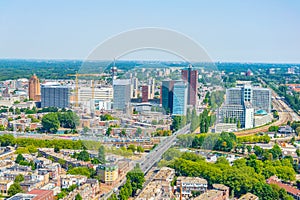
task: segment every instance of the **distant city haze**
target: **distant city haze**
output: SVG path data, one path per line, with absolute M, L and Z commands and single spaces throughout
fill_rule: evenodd
M 156 0 L 152 1 L 90 1 L 86 2 L 60 1 L 55 0 L 46 2 L 32 1 L 11 1 L 5 0 L 0 2 L 0 58 L 49 59 L 75 59 L 84 60 L 96 46 L 115 35 L 125 31 L 146 27 L 158 27 L 177 31 L 191 38 L 204 48 L 213 61 L 229 62 L 260 62 L 283 63 L 300 63 L 300 1 L 260 1 L 256 0 L 249 2 L 230 0 L 232 1 L 176 1 L 160 1 Z M 127 54 L 119 59 L 128 60 L 183 60 L 167 52 L 147 50 Z

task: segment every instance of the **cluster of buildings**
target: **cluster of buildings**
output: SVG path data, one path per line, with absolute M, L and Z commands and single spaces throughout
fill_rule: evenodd
M 218 111 L 218 123 L 215 128 L 215 132 L 219 132 L 226 131 L 229 129 L 243 128 L 247 129 L 259 126 L 267 123 L 272 121 L 271 108 L 271 99 L 272 95 L 270 89 L 253 86 L 247 82 L 236 87 L 227 89 L 226 92 L 226 98 L 225 102 L 222 106 Z
M 91 164 L 91 162 L 78 161 L 77 159 L 70 157 L 75 153 L 79 153 L 81 150 L 75 150 L 63 149 L 58 152 L 54 152 L 53 148 L 40 148 L 36 154 L 23 154 L 26 161 L 33 163 L 35 167 L 20 165 L 14 161 L 17 155 L 12 150 L 3 152 L 7 156 L 2 156 L 0 160 L 0 195 L 4 196 L 8 196 L 8 191 L 10 187 L 14 182 L 17 176 L 21 174 L 25 179 L 19 183 L 23 191 L 9 198 L 11 200 L 23 199 L 34 200 L 51 200 L 60 193 L 63 189 L 67 189 L 76 185 L 75 189 L 67 193 L 63 200 L 75 199 L 75 197 L 78 193 L 83 199 L 99 199 L 101 194 L 100 185 L 100 181 L 104 187 L 109 186 L 113 188 L 126 176 L 127 172 L 131 170 L 133 165 L 129 159 L 125 159 L 120 156 L 109 155 L 106 157 L 107 163 L 105 164 Z M 85 167 L 92 168 L 96 171 L 98 179 L 88 178 L 87 176 L 66 174 L 66 170 L 71 167 Z M 88 151 L 90 158 L 97 157 L 97 152 L 95 151 Z
M 171 183 L 175 175 L 175 170 L 164 166 L 155 174 L 151 180 L 142 190 L 135 199 L 139 200 L 170 199 L 186 200 L 190 199 L 199 200 L 229 200 L 229 194 L 230 188 L 222 184 L 213 184 L 209 189 L 207 180 L 202 178 L 196 177 L 187 177 L 181 176 L 177 177 L 175 185 L 171 187 Z M 247 193 L 239 198 L 238 200 L 258 200 L 259 198 L 253 194 Z
M 184 70 L 181 71 L 182 75 L 182 80 L 168 80 L 162 81 L 161 92 L 161 102 L 163 109 L 167 112 L 165 113 L 170 113 L 173 115 L 186 115 L 187 108 L 188 106 L 195 107 L 197 104 L 198 94 L 197 96 L 198 90 L 198 71 L 196 70 L 192 70 L 192 66 L 190 65 L 188 69 Z

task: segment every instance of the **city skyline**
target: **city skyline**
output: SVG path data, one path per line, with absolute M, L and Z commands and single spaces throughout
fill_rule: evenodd
M 18 2 L 1 1 L 0 25 L 4 28 L 0 35 L 0 52 L 1 58 L 50 59 L 85 59 L 93 49 L 108 38 L 125 31 L 143 27 L 156 27 L 169 29 L 183 33 L 204 47 L 214 62 L 276 62 L 300 63 L 298 36 L 300 32 L 298 8 L 300 4 L 294 1 L 280 2 L 267 1 L 263 2 L 256 1 L 249 3 L 235 1 L 225 2 L 201 2 L 191 1 L 189 3 L 174 1 L 143 3 L 132 1 L 127 3 L 119 2 L 117 7 L 115 2 L 110 3 L 104 2 L 93 2 L 89 4 L 65 2 L 58 7 L 56 3 Z M 122 58 L 127 59 L 145 60 L 150 59 L 165 60 L 180 60 L 179 58 L 168 53 L 148 50 L 133 53 Z

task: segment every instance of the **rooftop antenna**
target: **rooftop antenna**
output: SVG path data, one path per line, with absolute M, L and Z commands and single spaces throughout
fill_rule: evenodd
M 114 57 L 113 65 L 111 69 L 112 75 L 112 83 L 114 81 L 115 77 L 116 68 L 115 63 L 115 59 Z

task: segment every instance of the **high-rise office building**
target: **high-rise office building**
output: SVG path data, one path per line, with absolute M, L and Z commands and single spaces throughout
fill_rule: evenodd
M 154 78 L 150 78 L 148 81 L 148 98 L 150 99 L 154 99 L 155 93 L 155 79 Z
M 113 108 L 117 110 L 124 110 L 126 106 L 130 103 L 131 91 L 131 80 L 129 79 L 115 79 L 113 83 Z
M 182 79 L 188 83 L 188 105 L 196 106 L 197 102 L 197 98 L 198 80 L 198 71 L 196 70 L 192 70 L 192 65 L 189 65 L 189 68 L 186 70 L 182 70 Z
M 188 90 L 187 85 L 186 83 L 182 81 L 183 82 L 178 82 L 174 83 L 173 94 L 173 105 L 172 114 L 175 115 L 186 115 L 187 108 Z
M 271 113 L 271 92 L 268 88 L 253 87 L 249 84 L 245 84 L 240 87 L 230 88 L 226 90 L 226 98 L 225 105 L 222 106 L 219 111 L 219 117 L 218 121 L 221 122 L 226 122 L 226 123 L 234 121 L 234 123 L 240 120 L 241 128 L 252 128 L 254 125 L 254 116 L 256 112 L 260 112 Z
M 132 78 L 131 81 L 131 98 L 138 98 L 138 78 Z
M 272 112 L 271 111 L 272 94 L 270 89 L 266 88 L 255 88 L 254 86 L 253 91 L 252 104 L 253 104 L 255 111 L 262 110 L 266 111 L 268 113 Z
M 262 110 L 264 110 L 268 113 L 272 112 L 271 111 L 271 92 L 268 88 L 253 87 L 250 85 L 245 85 L 241 87 L 230 88 L 226 90 L 226 104 L 229 105 L 243 105 L 245 101 L 246 102 L 250 102 L 252 105 L 255 111 Z
M 41 99 L 40 83 L 39 80 L 35 74 L 29 79 L 28 85 L 29 84 L 28 90 L 29 98 L 30 99 L 32 99 L 34 101 L 40 101 Z
M 147 85 L 143 85 L 142 88 L 142 102 L 148 102 L 149 92 L 149 86 Z
M 164 80 L 163 82 L 162 80 L 161 95 L 161 100 L 162 106 L 166 113 L 172 113 L 173 105 L 173 93 L 174 83 L 177 81 L 171 80 Z
M 52 107 L 65 108 L 69 107 L 70 101 L 70 88 L 66 86 L 62 86 L 58 83 L 45 83 L 47 84 L 42 84 L 41 89 L 41 107 Z
M 242 129 L 243 128 L 253 128 L 254 124 L 254 110 L 250 103 L 247 103 L 243 105 L 224 105 L 220 108 L 218 113 L 219 119 L 218 121 L 221 122 L 226 123 L 229 121 L 232 123 L 238 123 L 239 120 Z

